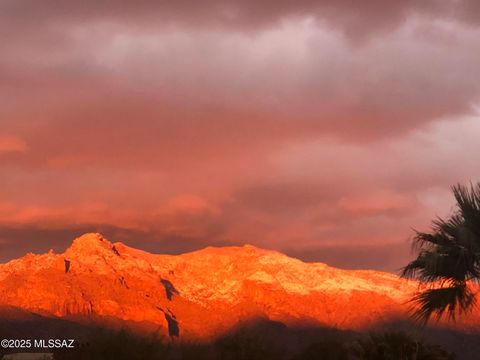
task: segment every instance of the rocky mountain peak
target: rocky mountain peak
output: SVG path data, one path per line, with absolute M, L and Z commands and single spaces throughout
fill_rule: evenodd
M 99 253 L 106 251 L 110 251 L 114 245 L 98 233 L 87 233 L 75 239 L 65 253 L 71 255 L 75 254 L 77 255 Z

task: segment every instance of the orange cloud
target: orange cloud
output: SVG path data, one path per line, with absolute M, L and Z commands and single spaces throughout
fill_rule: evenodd
M 74 224 L 92 224 L 97 223 L 99 218 L 106 224 L 114 225 L 119 224 L 126 228 L 133 227 L 131 228 L 140 227 L 131 211 L 119 209 L 113 209 L 106 204 L 91 202 L 76 204 L 67 207 L 53 206 L 44 206 L 28 205 L 24 206 L 17 204 L 6 202 L 0 203 L 0 224 L 11 226 L 34 225 L 40 227 L 52 228 L 63 227 Z
M 0 154 L 12 153 L 21 152 L 26 152 L 28 149 L 26 142 L 20 138 L 19 138 L 15 136 L 1 136 L 0 134 Z
M 132 229 L 144 231 L 154 229 L 160 232 L 180 234 L 184 235 L 201 234 L 208 221 L 219 214 L 219 209 L 200 197 L 188 195 L 180 195 L 160 204 L 154 209 L 146 210 L 135 206 L 122 208 L 98 201 L 84 202 L 67 206 L 53 206 L 23 205 L 10 202 L 0 202 L 0 226 L 35 226 L 41 228 L 57 228 L 68 227 L 72 225 L 89 225 L 97 224 L 108 225 L 126 229 Z
M 218 208 L 209 203 L 203 198 L 198 196 L 192 195 L 180 195 L 169 200 L 166 206 L 167 211 L 170 212 L 198 213 L 205 212 L 214 212 L 218 213 Z
M 398 214 L 406 211 L 410 211 L 417 206 L 416 200 L 411 195 L 399 194 L 386 191 L 382 192 L 355 195 L 350 197 L 345 197 L 339 200 L 339 204 L 340 208 L 355 214 L 370 215 L 390 212 L 394 212 Z

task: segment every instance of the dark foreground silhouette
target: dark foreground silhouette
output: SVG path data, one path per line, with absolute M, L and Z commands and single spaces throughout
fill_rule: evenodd
M 106 332 L 100 333 L 88 342 L 74 351 L 56 352 L 56 359 L 103 359 L 107 360 L 138 359 L 170 359 L 201 360 L 205 359 L 226 360 L 274 360 L 279 359 L 302 360 L 408 360 L 451 360 L 456 359 L 455 355 L 437 345 L 429 343 L 404 332 L 371 333 L 350 341 L 334 340 L 333 333 L 325 334 L 325 338 L 314 342 L 302 348 L 289 348 L 288 344 L 278 342 L 256 329 L 245 327 L 236 331 L 209 344 L 185 344 L 179 345 L 167 344 L 154 337 L 139 337 L 125 331 L 112 333 Z
M 417 328 L 408 323 L 396 323 L 364 334 L 330 328 L 308 327 L 288 327 L 281 323 L 261 319 L 244 323 L 229 333 L 207 343 L 185 343 L 176 337 L 171 338 L 150 333 L 141 335 L 137 332 L 118 329 L 114 330 L 80 324 L 62 319 L 46 318 L 33 313 L 15 312 L 0 317 L 0 338 L 60 338 L 65 339 L 72 338 L 76 340 L 74 349 L 48 350 L 54 353 L 56 360 L 87 360 L 91 359 L 114 360 L 143 360 L 154 359 L 177 360 L 188 359 L 205 360 L 309 360 L 449 360 L 453 359 L 464 360 L 477 359 L 480 352 L 480 335 L 428 328 Z M 12 350 L 8 351 L 3 350 L 0 354 L 25 351 Z M 40 353 L 45 350 L 37 349 Z

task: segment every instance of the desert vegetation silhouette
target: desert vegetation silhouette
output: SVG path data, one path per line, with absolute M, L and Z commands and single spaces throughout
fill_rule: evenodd
M 446 218 L 438 218 L 432 221 L 432 226 L 430 232 L 422 232 L 416 231 L 412 245 L 418 256 L 401 270 L 401 276 L 421 281 L 424 287 L 413 297 L 412 302 L 416 305 L 413 314 L 414 319 L 425 325 L 433 317 L 439 320 L 444 314 L 449 319 L 454 321 L 457 315 L 470 311 L 475 306 L 475 294 L 474 290 L 480 280 L 480 183 L 467 186 L 458 184 L 451 188 L 456 201 L 455 209 L 451 215 Z
M 438 346 L 404 332 L 385 332 L 360 335 L 352 341 L 329 339 L 314 342 L 302 349 L 288 349 L 280 341 L 272 341 L 258 333 L 245 329 L 241 329 L 233 333 L 226 335 L 210 343 L 185 343 L 174 345 L 167 343 L 156 337 L 143 337 L 123 330 L 118 332 L 99 331 L 86 343 L 72 351 L 60 350 L 55 353 L 55 359 L 62 360 L 88 360 L 92 359 L 113 360 L 142 360 L 153 359 L 176 360 L 313 360 L 455 360 L 455 355 Z
M 453 360 L 457 357 L 453 353 L 449 353 L 441 347 L 437 345 L 430 344 L 401 331 L 397 332 L 387 332 L 381 333 L 370 333 L 367 337 L 358 339 L 352 347 L 353 358 L 360 360 Z

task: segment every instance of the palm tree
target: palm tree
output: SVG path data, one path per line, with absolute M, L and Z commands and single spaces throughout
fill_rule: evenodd
M 426 324 L 433 315 L 439 320 L 446 313 L 451 320 L 455 320 L 455 315 L 466 312 L 472 309 L 475 303 L 475 296 L 472 286 L 480 281 L 480 184 L 466 186 L 458 185 L 451 187 L 457 203 L 455 211 L 446 219 L 438 218 L 432 222 L 431 232 L 416 232 L 413 241 L 413 246 L 417 253 L 417 258 L 402 269 L 401 276 L 422 281 L 426 286 L 425 290 L 419 292 L 412 300 L 417 305 L 414 312 L 414 318 Z

